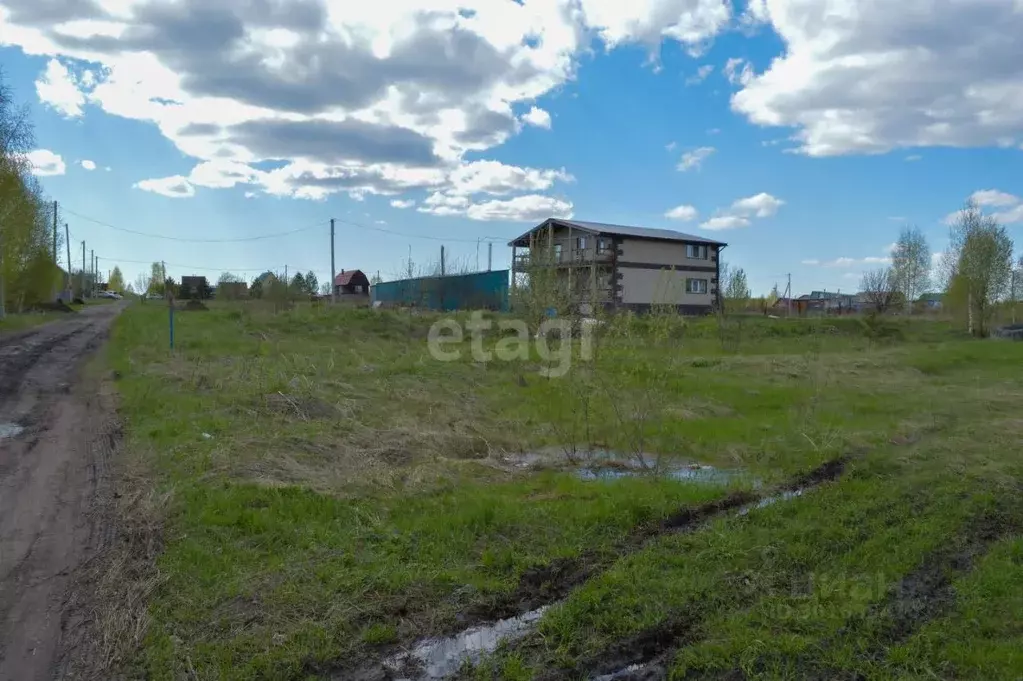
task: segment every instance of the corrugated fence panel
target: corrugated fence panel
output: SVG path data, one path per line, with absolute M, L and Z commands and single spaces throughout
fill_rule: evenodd
M 372 287 L 372 300 L 385 304 L 412 305 L 429 309 L 447 310 L 478 309 L 508 310 L 509 293 L 509 270 L 494 271 L 439 277 L 426 277 L 378 283 Z

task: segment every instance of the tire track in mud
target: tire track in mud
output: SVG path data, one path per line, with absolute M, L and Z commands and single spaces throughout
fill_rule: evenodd
M 64 633 L 66 591 L 84 562 L 101 543 L 90 538 L 106 529 L 95 525 L 89 515 L 99 487 L 105 482 L 105 459 L 94 438 L 109 415 L 88 375 L 79 372 L 85 360 L 105 341 L 112 321 L 122 306 L 95 307 L 19 334 L 0 336 L 0 420 L 23 427 L 0 441 L 0 679 L 38 680 L 62 677 L 59 657 L 74 654 Z
M 518 588 L 507 597 L 472 607 L 461 619 L 463 631 L 449 640 L 424 638 L 412 652 L 393 645 L 384 650 L 386 657 L 355 668 L 338 665 L 306 665 L 306 672 L 337 680 L 372 681 L 423 681 L 452 678 L 461 664 L 454 664 L 452 673 L 440 673 L 435 669 L 423 669 L 422 652 L 434 640 L 442 650 L 450 643 L 478 631 L 481 642 L 485 637 L 495 644 L 501 639 L 487 629 L 499 630 L 507 623 L 523 617 L 534 623 L 539 612 L 563 600 L 571 591 L 610 568 L 616 561 L 641 549 L 654 539 L 669 534 L 697 531 L 716 519 L 731 513 L 742 514 L 794 496 L 841 477 L 853 456 L 846 455 L 826 462 L 762 494 L 742 491 L 732 493 L 721 499 L 694 507 L 684 507 L 660 522 L 638 528 L 614 550 L 605 554 L 592 553 L 571 559 L 559 560 L 526 572 L 521 576 Z M 670 619 L 610 648 L 599 658 L 586 663 L 585 668 L 595 671 L 603 681 L 648 679 L 643 670 L 662 658 L 667 662 L 678 647 L 700 639 L 700 618 L 687 617 Z M 541 678 L 547 681 L 558 681 L 569 678 L 570 672 L 549 671 Z
M 818 645 L 821 651 L 837 646 L 843 637 L 867 634 L 870 646 L 858 652 L 857 659 L 867 663 L 882 663 L 887 659 L 889 649 L 906 641 L 931 621 L 951 612 L 955 608 L 956 597 L 953 581 L 969 573 L 993 545 L 1023 529 L 1023 509 L 1012 511 L 1001 509 L 975 515 L 944 545 L 925 555 L 916 568 L 902 577 L 888 592 L 884 599 L 874 604 L 866 613 L 849 619 L 844 626 Z M 867 679 L 866 675 L 853 669 L 837 669 L 807 654 L 786 662 L 801 679 Z M 689 670 L 684 679 L 716 679 L 743 680 L 750 677 L 742 670 L 736 668 L 728 670 Z M 762 656 L 750 664 L 753 671 L 762 672 L 777 668 L 778 658 Z M 667 676 L 632 677 L 614 677 L 613 681 L 653 681 Z

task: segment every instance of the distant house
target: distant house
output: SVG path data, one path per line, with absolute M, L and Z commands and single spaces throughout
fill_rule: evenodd
M 236 300 L 243 299 L 248 297 L 248 286 L 246 282 L 222 282 L 217 285 L 216 298 L 226 300 Z
M 369 297 L 370 284 L 367 276 L 360 270 L 355 270 L 343 271 L 334 278 L 334 289 L 338 297 Z
M 942 309 L 943 301 L 943 295 L 939 293 L 923 293 L 917 301 L 917 306 L 922 309 L 928 311 L 939 311 Z
M 179 297 L 183 299 L 204 299 L 209 297 L 209 290 L 207 278 L 204 276 L 196 276 L 182 276 Z
M 551 218 L 510 242 L 512 249 L 512 286 L 522 274 L 527 278 L 532 267 L 554 268 L 554 279 L 579 309 L 588 313 L 600 308 L 625 309 L 641 312 L 660 305 L 671 305 L 683 314 L 706 314 L 720 306 L 719 279 L 720 269 L 719 254 L 728 244 L 703 237 L 671 230 Z

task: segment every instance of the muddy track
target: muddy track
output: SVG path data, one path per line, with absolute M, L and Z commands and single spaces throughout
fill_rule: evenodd
M 0 437 L 0 680 L 31 681 L 64 677 L 62 660 L 73 657 L 66 634 L 66 591 L 80 568 L 101 543 L 103 528 L 96 526 L 89 514 L 105 475 L 112 434 L 110 404 L 98 395 L 96 385 L 80 373 L 85 359 L 104 342 L 121 304 L 88 308 L 61 320 L 17 334 L 0 335 L 0 424 L 6 424 L 7 437 Z
M 1020 531 L 1023 517 L 1019 512 L 996 511 L 983 513 L 969 520 L 962 529 L 945 544 L 924 557 L 917 568 L 906 574 L 893 586 L 884 599 L 874 605 L 863 615 L 851 619 L 833 635 L 818 644 L 822 651 L 836 646 L 844 637 L 857 635 L 870 628 L 870 647 L 859 652 L 858 657 L 865 662 L 884 663 L 890 648 L 907 640 L 929 622 L 952 611 L 955 606 L 954 580 L 972 570 L 976 563 L 995 543 Z M 865 681 L 866 676 L 854 670 L 834 668 L 811 656 L 787 660 L 800 678 L 819 680 L 843 679 Z M 726 670 L 692 670 L 685 679 L 747 679 L 747 675 L 738 669 Z M 751 668 L 759 673 L 778 668 L 779 659 L 760 658 L 751 663 Z
M 483 626 L 511 618 L 522 617 L 564 599 L 575 588 L 608 569 L 621 557 L 638 551 L 652 540 L 665 534 L 696 531 L 714 519 L 732 513 L 740 513 L 839 478 L 852 458 L 844 456 L 825 463 L 775 488 L 759 494 L 743 491 L 733 493 L 721 499 L 695 507 L 684 507 L 658 523 L 637 528 L 614 550 L 601 554 L 585 554 L 577 558 L 556 561 L 527 571 L 521 576 L 518 588 L 507 597 L 476 605 L 459 619 L 463 627 Z M 677 647 L 699 639 L 699 618 L 688 617 L 684 619 L 671 619 L 609 649 L 598 659 L 588 661 L 584 668 L 607 676 L 608 681 L 655 678 L 659 664 L 669 661 Z M 398 675 L 385 664 L 376 661 L 355 667 L 340 665 L 307 665 L 307 672 L 335 679 L 357 679 L 361 681 L 388 681 L 395 678 L 416 678 L 416 669 L 408 668 Z M 551 680 L 574 677 L 556 670 L 550 670 L 542 678 Z M 384 652 L 395 653 L 400 650 L 396 645 Z M 633 673 L 631 666 L 643 667 Z

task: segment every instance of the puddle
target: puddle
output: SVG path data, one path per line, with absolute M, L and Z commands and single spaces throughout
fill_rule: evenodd
M 725 469 L 650 453 L 629 454 L 602 449 L 576 453 L 571 457 L 554 448 L 545 451 L 506 454 L 501 458 L 502 462 L 520 469 L 538 468 L 548 466 L 560 468 L 575 466 L 574 473 L 583 480 L 611 480 L 646 475 L 693 482 L 726 486 L 739 483 L 749 484 L 754 488 L 762 487 L 762 482 L 741 469 Z
M 649 665 L 639 664 L 634 664 L 612 673 L 593 677 L 590 681 L 622 681 L 633 678 L 633 675 L 644 670 Z
M 695 464 L 664 466 L 647 470 L 640 468 L 605 467 L 597 466 L 579 469 L 576 474 L 584 480 L 611 480 L 642 475 L 651 475 L 683 481 L 689 481 L 708 484 L 728 485 L 740 482 L 752 482 L 755 487 L 759 486 L 759 481 L 753 480 L 747 472 L 739 470 L 715 468 L 711 466 Z
M 746 515 L 752 510 L 764 508 L 772 505 L 781 501 L 787 501 L 802 495 L 805 489 L 798 489 L 785 491 L 778 494 L 766 497 L 757 502 L 743 507 L 738 510 L 738 515 Z
M 518 640 L 527 634 L 550 606 L 545 606 L 516 617 L 502 620 L 493 624 L 473 627 L 447 639 L 430 639 L 420 642 L 413 649 L 390 658 L 383 665 L 396 675 L 396 681 L 437 681 L 451 677 L 459 671 L 466 662 L 476 663 L 486 654 L 494 652 L 500 643 Z
M 19 435 L 25 430 L 24 427 L 14 423 L 0 423 L 0 439 L 17 437 Z

